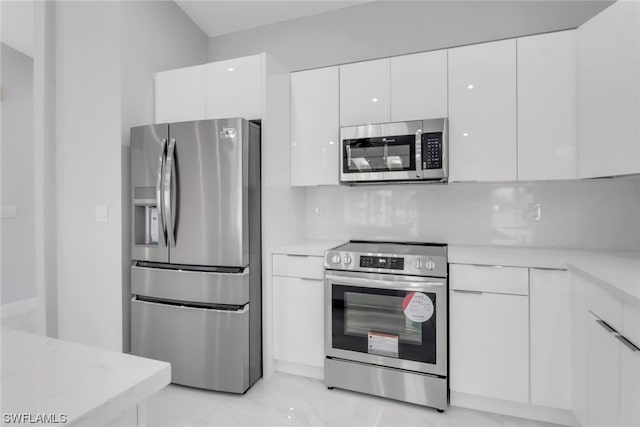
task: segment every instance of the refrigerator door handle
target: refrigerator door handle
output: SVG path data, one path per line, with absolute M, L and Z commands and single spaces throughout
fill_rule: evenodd
M 156 188 L 156 198 L 158 209 L 157 209 L 160 222 L 164 239 L 163 239 L 165 243 L 167 240 L 167 230 L 165 218 L 163 211 L 162 204 L 163 206 L 162 190 L 164 170 L 166 159 L 167 138 L 162 139 L 160 154 L 158 162 L 158 170 Z
M 172 186 L 173 184 L 175 164 L 175 153 L 176 139 L 171 137 L 168 147 L 166 158 L 164 176 L 164 187 L 163 202 L 166 226 L 167 228 L 168 240 L 169 246 L 176 246 L 175 237 L 175 221 L 172 206 Z

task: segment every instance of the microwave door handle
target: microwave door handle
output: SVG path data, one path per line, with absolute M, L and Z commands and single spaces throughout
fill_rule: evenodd
M 331 274 L 324 274 L 327 280 L 339 282 L 341 284 L 351 285 L 359 287 L 374 288 L 380 288 L 382 287 L 397 290 L 413 290 L 417 291 L 424 290 L 429 290 L 435 288 L 442 288 L 445 286 L 444 281 L 440 282 L 425 280 L 427 281 L 410 279 L 399 281 L 395 281 L 354 277 L 349 277 Z
M 165 243 L 167 240 L 167 229 L 166 225 L 165 216 L 163 213 L 163 190 L 162 192 L 164 170 L 166 161 L 166 157 L 167 139 L 163 137 L 161 144 L 161 148 L 159 157 L 158 162 L 158 168 L 156 188 L 156 193 L 157 213 L 159 217 L 160 221 L 163 240 Z
M 169 246 L 176 246 L 175 231 L 175 217 L 172 206 L 173 198 L 173 193 L 175 162 L 175 152 L 176 142 L 175 138 L 171 138 L 168 147 L 165 166 L 163 200 L 164 213 L 166 214 L 166 220 Z

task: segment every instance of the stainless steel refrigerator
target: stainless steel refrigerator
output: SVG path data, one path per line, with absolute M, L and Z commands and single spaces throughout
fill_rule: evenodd
M 131 334 L 133 354 L 169 362 L 172 366 L 172 382 L 193 387 L 238 393 L 243 393 L 262 376 L 261 306 L 261 255 L 260 126 L 241 118 L 151 125 L 131 128 L 132 255 L 131 284 L 133 297 L 131 301 Z

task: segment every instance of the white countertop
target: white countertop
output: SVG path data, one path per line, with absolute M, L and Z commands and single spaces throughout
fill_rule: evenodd
M 448 250 L 449 263 L 489 265 L 496 265 L 543 268 L 568 269 L 585 277 L 620 298 L 636 305 L 640 306 L 640 252 L 622 251 L 598 251 L 540 248 L 525 248 L 490 246 L 477 246 L 449 245 Z
M 171 377 L 171 365 L 167 363 L 17 331 L 2 329 L 2 359 L 1 376 L 3 413 L 28 413 L 34 417 L 38 414 L 65 414 L 68 420 L 66 424 L 103 425 L 169 384 Z
M 346 241 L 336 240 L 305 240 L 278 247 L 271 253 L 280 254 L 300 255 L 319 256 L 324 256 L 325 251 L 346 243 Z

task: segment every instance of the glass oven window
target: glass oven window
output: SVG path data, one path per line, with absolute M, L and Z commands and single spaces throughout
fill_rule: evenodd
M 382 172 L 415 170 L 415 135 L 402 135 L 385 137 L 367 138 L 344 140 L 343 149 L 343 153 L 344 173 Z
M 403 309 L 403 302 L 413 292 L 334 285 L 332 287 L 332 347 L 334 348 L 434 364 L 436 363 L 436 294 L 425 292 L 421 296 L 430 300 L 433 309 L 429 318 L 424 321 L 416 321 L 409 318 Z

